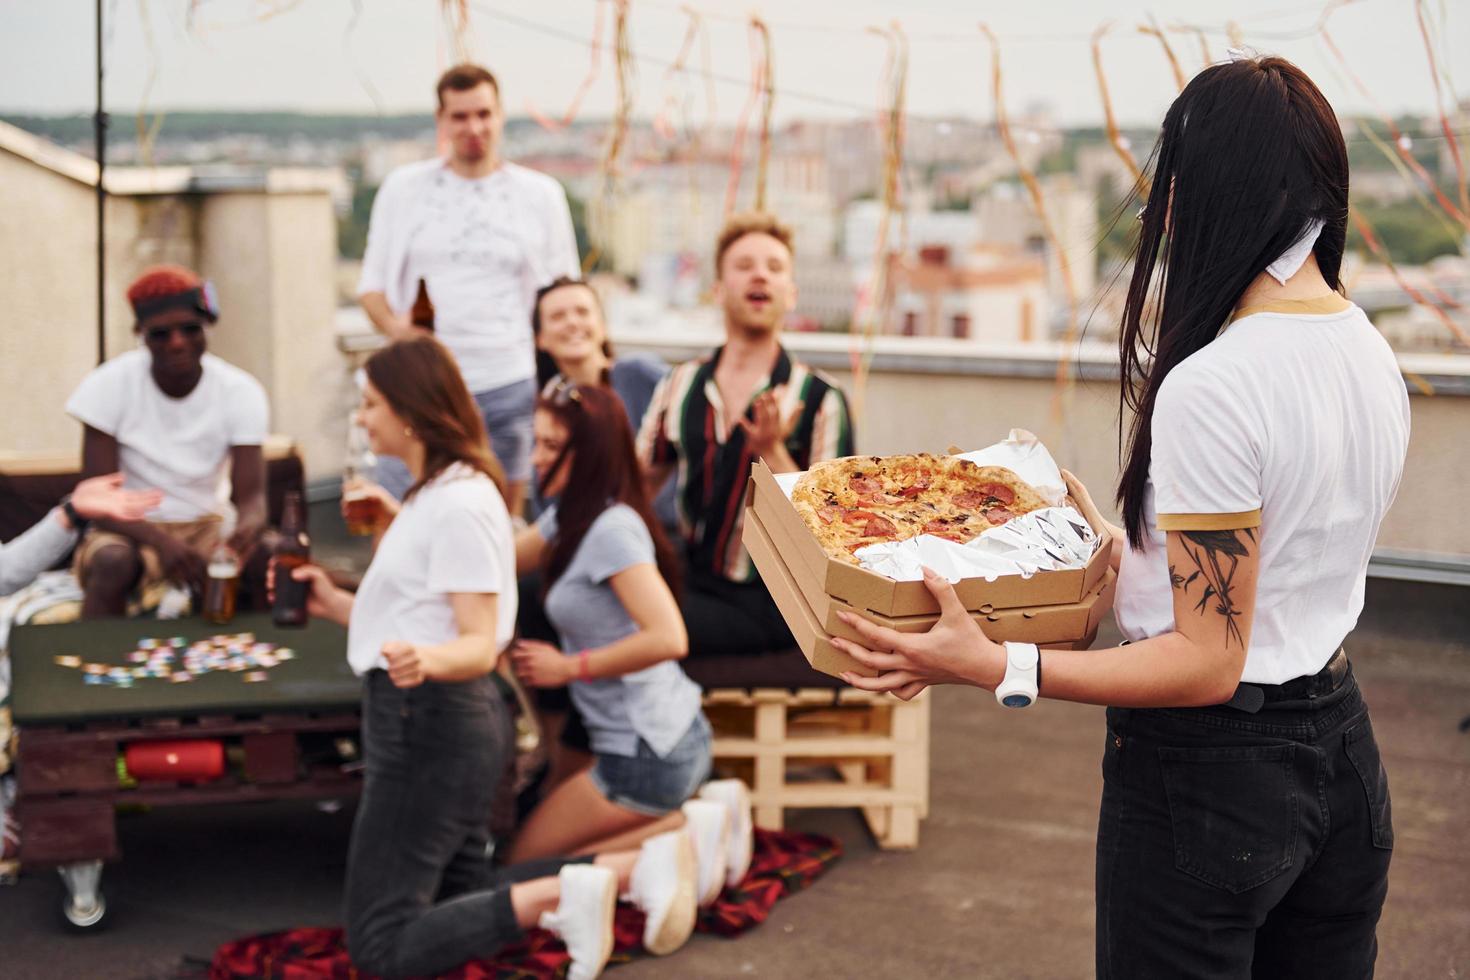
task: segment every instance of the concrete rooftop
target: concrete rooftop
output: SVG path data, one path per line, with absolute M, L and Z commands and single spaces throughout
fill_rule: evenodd
M 915 853 L 879 852 L 854 811 L 790 812 L 788 826 L 839 836 L 847 853 L 815 887 L 779 904 L 767 924 L 736 941 L 698 935 L 672 958 L 641 960 L 608 973 L 623 980 L 700 977 L 912 977 L 1079 978 L 1092 976 L 1094 847 L 1103 736 L 1102 709 L 1047 702 L 1025 713 L 1002 713 L 988 694 L 967 688 L 936 691 L 932 753 L 933 805 Z M 0 975 L 13 980 L 59 977 L 146 978 L 175 976 L 190 957 L 206 961 L 218 943 L 253 932 L 336 922 L 351 808 L 325 814 L 310 804 L 272 804 L 243 808 L 167 810 L 123 816 L 119 823 L 124 860 L 103 875 L 113 921 L 107 931 L 87 938 L 64 935 L 56 926 L 59 885 L 52 872 L 29 872 L 14 887 L 0 888 Z M 1370 581 L 1369 608 L 1349 648 L 1370 705 L 1391 780 L 1397 840 L 1388 904 L 1379 930 L 1380 978 L 1448 978 L 1470 976 L 1470 738 L 1459 726 L 1470 711 L 1470 595 L 1464 588 Z

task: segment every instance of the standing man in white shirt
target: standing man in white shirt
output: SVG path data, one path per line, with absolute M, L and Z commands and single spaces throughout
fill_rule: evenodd
M 434 334 L 451 351 L 484 419 L 495 455 L 505 470 L 510 513 L 519 513 L 530 471 L 531 418 L 535 394 L 535 356 L 530 320 L 537 290 L 559 276 L 577 276 L 581 270 L 566 192 L 553 177 L 501 160 L 500 147 L 504 121 L 497 80 L 487 69 L 467 63 L 447 70 L 438 81 L 436 123 L 448 155 L 400 167 L 385 179 L 374 200 L 359 289 L 359 301 L 377 329 L 394 341 L 427 332 L 409 320 L 421 279 L 434 308 Z M 409 487 L 406 470 L 395 461 L 380 469 L 379 480 L 398 497 Z
M 212 287 L 191 270 L 177 266 L 158 266 L 146 270 L 127 290 L 143 347 L 116 356 L 88 373 L 68 400 L 65 411 L 83 424 L 83 476 L 90 477 L 121 471 L 128 489 L 155 488 L 163 492 L 162 504 L 145 520 L 96 520 L 78 546 L 73 564 L 84 593 L 82 616 L 88 618 L 123 615 L 133 594 L 169 579 L 191 587 L 198 597 L 203 594 L 208 556 L 221 541 L 229 543 L 244 567 L 242 604 L 263 600 L 265 548 L 258 547 L 267 522 L 263 444 L 269 429 L 266 391 L 252 375 L 206 352 L 206 328 L 219 318 Z

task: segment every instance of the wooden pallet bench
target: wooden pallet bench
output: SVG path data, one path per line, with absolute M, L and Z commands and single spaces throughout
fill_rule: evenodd
M 713 757 L 716 767 L 743 778 L 751 788 L 755 823 L 765 828 L 782 829 L 786 807 L 859 808 L 878 845 L 888 850 L 917 847 L 920 820 L 927 815 L 929 796 L 930 693 L 926 691 L 910 702 L 854 689 L 718 689 L 705 692 L 704 707 L 714 731 Z

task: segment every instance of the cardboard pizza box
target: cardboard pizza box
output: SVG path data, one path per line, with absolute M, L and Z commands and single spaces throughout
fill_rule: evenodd
M 747 490 L 745 522 L 747 527 L 757 518 L 770 534 L 777 551 L 794 574 L 811 576 L 816 590 L 860 610 L 891 618 L 937 614 L 938 606 L 922 581 L 898 581 L 830 557 L 811 533 L 767 466 L 756 460 Z M 1106 549 L 1099 549 L 1083 568 L 1035 572 L 1029 579 L 1019 575 L 1002 576 L 990 581 L 983 577 L 964 578 L 954 586 L 967 610 L 990 613 L 1000 610 L 1081 603 L 1096 590 L 1108 568 Z M 1100 534 L 1106 534 L 1104 528 L 1093 528 Z
M 792 569 L 781 556 L 773 536 L 755 513 L 747 511 L 743 540 L 760 575 L 805 657 L 814 669 L 836 676 L 848 670 L 868 677 L 877 672 L 861 665 L 830 642 L 833 635 L 856 639 L 858 634 L 835 617 L 838 611 L 854 611 L 877 623 L 904 632 L 925 632 L 938 618 L 937 614 L 890 618 L 857 609 L 819 592 L 816 604 L 810 600 L 810 577 Z M 1096 588 L 1078 603 L 974 613 L 991 639 L 1033 642 L 1047 648 L 1084 649 L 1091 645 L 1102 617 L 1112 606 L 1116 575 L 1108 568 Z

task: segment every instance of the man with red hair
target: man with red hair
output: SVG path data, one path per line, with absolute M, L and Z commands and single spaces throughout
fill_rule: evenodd
M 253 578 L 262 578 L 265 550 L 257 547 L 267 521 L 263 443 L 269 428 L 265 389 L 250 374 L 206 352 L 206 328 L 219 318 L 213 287 L 190 270 L 179 266 L 156 266 L 144 271 L 127 292 L 143 346 L 108 360 L 86 376 L 67 402 L 66 411 L 84 425 L 83 470 L 87 477 L 121 470 L 126 487 L 161 489 L 164 500 L 148 520 L 101 520 L 94 523 L 76 551 L 75 568 L 84 592 L 84 618 L 124 615 L 131 598 L 153 584 L 173 580 L 202 595 L 209 555 L 224 540 L 247 565 L 246 593 Z

